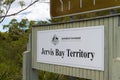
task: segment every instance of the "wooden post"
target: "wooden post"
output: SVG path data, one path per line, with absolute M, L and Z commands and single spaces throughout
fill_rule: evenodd
M 32 68 L 32 55 L 31 51 L 32 47 L 31 46 L 32 42 L 31 39 L 32 41 L 31 36 L 30 34 L 29 43 L 27 49 L 28 50 L 23 53 L 23 80 L 38 80 L 38 70 Z

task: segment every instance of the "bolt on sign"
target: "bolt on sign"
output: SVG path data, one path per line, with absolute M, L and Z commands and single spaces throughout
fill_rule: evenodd
M 70 16 L 74 15 L 87 13 L 92 12 L 100 11 L 103 10 L 107 10 L 111 9 L 118 8 L 120 7 L 120 0 L 51 0 L 50 3 L 51 13 L 51 17 L 55 18 L 59 17 Z

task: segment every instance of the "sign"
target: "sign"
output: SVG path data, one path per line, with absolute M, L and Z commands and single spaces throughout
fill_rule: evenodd
M 75 28 L 64 29 L 52 30 L 41 31 L 37 31 L 37 62 L 51 64 L 53 64 L 67 66 L 81 68 L 97 70 L 104 71 L 104 26 L 95 26 L 91 27 Z
M 58 17 L 62 17 L 67 16 L 80 14 L 92 12 L 104 10 L 116 8 L 120 8 L 120 0 L 51 0 L 50 4 L 51 8 L 51 17 L 55 18 Z

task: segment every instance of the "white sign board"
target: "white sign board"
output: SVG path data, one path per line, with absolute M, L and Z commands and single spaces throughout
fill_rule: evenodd
M 104 71 L 104 26 L 94 26 L 92 27 L 75 28 L 63 29 L 54 30 L 38 31 L 37 34 L 37 62 L 52 64 L 67 66 L 74 67 L 89 69 Z

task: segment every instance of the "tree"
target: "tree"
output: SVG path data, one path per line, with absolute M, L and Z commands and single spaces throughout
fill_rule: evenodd
M 31 0 L 32 2 L 24 8 L 21 8 L 21 10 L 17 12 L 10 14 L 7 13 L 10 11 L 11 7 L 15 1 L 16 0 L 0 0 L 0 23 L 4 21 L 3 20 L 7 17 L 13 16 L 18 14 L 22 12 L 27 9 L 34 4 L 40 0 L 35 0 L 33 1 Z M 23 0 L 19 0 L 19 3 L 18 3 L 20 7 L 21 7 L 25 6 L 25 2 Z
M 12 19 L 7 25 L 4 25 L 4 28 L 6 28 L 9 30 L 6 32 L 0 32 L 0 80 L 22 80 L 22 53 L 26 50 L 28 41 L 28 37 L 30 32 L 30 27 L 34 25 L 34 21 L 30 21 L 27 19 L 22 19 L 19 23 L 16 19 Z
M 9 30 L 7 31 L 9 34 L 10 39 L 12 39 L 14 41 L 18 40 L 20 36 L 25 34 L 26 30 L 28 32 L 29 31 L 30 32 L 31 27 L 35 24 L 34 21 L 30 21 L 27 19 L 23 19 L 19 22 L 18 23 L 17 19 L 12 19 L 9 23 L 9 24 L 3 26 L 3 29 L 7 28 Z

